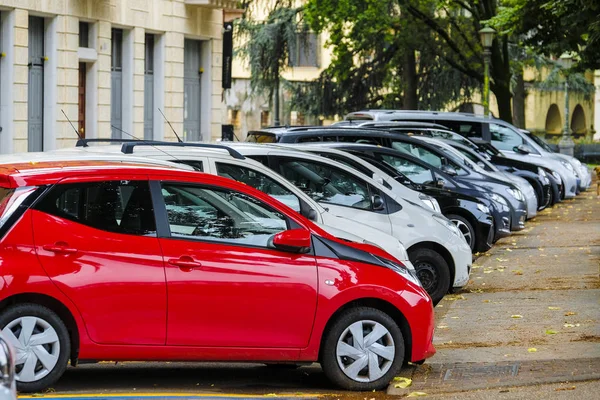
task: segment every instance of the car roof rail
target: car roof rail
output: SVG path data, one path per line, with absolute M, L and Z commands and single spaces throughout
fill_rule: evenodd
M 133 154 L 134 147 L 141 146 L 150 146 L 154 147 L 158 146 L 199 148 L 218 149 L 226 150 L 233 158 L 238 159 L 246 159 L 243 155 L 234 149 L 230 147 L 222 145 L 205 143 L 197 143 L 175 142 L 151 141 L 141 141 L 140 140 L 136 141 L 124 142 L 121 148 L 121 152 L 125 154 Z
M 89 147 L 90 142 L 91 143 L 109 143 L 119 144 L 131 142 L 136 141 L 141 141 L 137 139 L 121 139 L 101 138 L 97 138 L 89 139 L 81 138 L 83 139 L 78 139 L 75 146 L 78 147 Z

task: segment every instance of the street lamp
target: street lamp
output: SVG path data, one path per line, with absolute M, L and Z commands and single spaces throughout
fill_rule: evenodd
M 479 31 L 481 42 L 484 49 L 484 82 L 483 95 L 484 115 L 489 117 L 489 69 L 491 54 L 491 49 L 494 38 L 496 31 L 492 28 L 487 26 Z
M 568 155 L 573 156 L 574 152 L 574 143 L 570 134 L 569 119 L 570 114 L 569 107 L 568 77 L 567 72 L 573 65 L 573 57 L 569 53 L 565 53 L 561 55 L 558 61 L 559 65 L 563 68 L 563 72 L 565 79 L 564 85 L 565 95 L 565 123 L 563 131 L 561 140 L 559 143 L 559 152 Z

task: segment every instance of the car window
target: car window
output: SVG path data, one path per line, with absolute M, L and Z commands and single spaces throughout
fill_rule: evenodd
M 277 138 L 275 134 L 264 132 L 249 132 L 246 139 L 246 142 L 263 143 L 275 143 L 277 142 Z
M 456 121 L 439 120 L 435 122 L 447 127 L 451 130 L 465 137 L 469 137 L 482 138 L 482 124 L 478 122 Z
M 192 160 L 184 160 L 179 159 L 175 160 L 170 160 L 175 163 L 188 165 L 194 168 L 194 170 L 201 172 L 203 172 L 203 165 L 202 161 Z
M 342 136 L 344 135 L 340 136 L 339 137 L 338 141 L 341 142 L 353 143 L 370 144 L 377 145 L 381 144 L 381 138 L 374 136 Z
M 491 142 L 497 149 L 502 150 L 513 151 L 513 148 L 522 144 L 523 144 L 523 139 L 518 133 L 511 129 L 500 125 L 491 123 L 490 126 Z
M 392 147 L 395 149 L 418 158 L 431 165 L 438 168 L 442 168 L 443 162 L 442 157 L 441 157 L 425 148 L 411 143 L 401 142 L 403 141 L 392 140 Z
M 288 221 L 284 215 L 258 200 L 242 193 L 226 189 L 218 189 L 167 183 L 162 183 L 162 193 L 166 208 L 171 235 L 173 237 L 204 240 L 231 244 L 267 247 L 272 236 L 288 228 Z
M 397 171 L 404 175 L 412 181 L 416 183 L 422 184 L 426 182 L 430 182 L 434 179 L 431 170 L 404 158 L 396 157 L 390 155 L 382 154 L 381 159 L 387 164 L 393 167 Z
M 299 137 L 297 141 L 299 143 L 315 142 L 319 142 L 322 140 L 321 136 L 301 136 L 303 137 Z
M 86 225 L 94 228 L 116 233 L 140 235 L 156 234 L 155 219 L 148 183 L 144 181 L 123 181 L 114 181 L 90 182 L 79 184 L 70 184 L 56 185 L 38 204 L 35 208 L 40 211 Z
M 287 179 L 306 193 L 316 201 L 366 210 L 372 210 L 372 205 L 369 187 L 367 183 L 342 170 L 323 163 L 301 160 L 296 160 L 282 159 L 279 164 L 279 172 Z
M 221 163 L 216 163 L 217 175 L 225 177 L 244 183 L 269 195 L 293 209 L 295 211 L 300 212 L 300 199 L 290 191 L 272 179 L 261 173 L 252 169 L 236 165 Z

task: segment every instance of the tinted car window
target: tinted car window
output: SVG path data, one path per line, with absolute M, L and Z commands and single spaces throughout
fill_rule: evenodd
M 497 124 L 490 124 L 491 142 L 497 149 L 502 150 L 513 151 L 513 148 L 522 144 L 523 144 L 523 139 L 518 133 L 511 129 Z
M 283 176 L 305 192 L 316 201 L 321 202 L 367 210 L 372 209 L 371 199 L 368 184 L 356 178 L 352 175 L 340 169 L 321 163 L 302 160 L 282 160 L 279 165 L 279 171 Z
M 267 247 L 270 239 L 273 235 L 287 229 L 288 225 L 286 217 L 258 200 L 239 192 L 223 189 L 216 189 L 165 183 L 162 187 L 162 193 L 166 208 L 172 237 L 189 238 L 220 242 L 231 244 Z
M 385 154 L 382 154 L 381 157 L 384 162 L 393 167 L 393 168 L 407 177 L 413 182 L 421 184 L 433 181 L 433 176 L 431 170 L 405 159 Z
M 435 122 L 447 127 L 451 130 L 460 134 L 466 137 L 474 137 L 478 138 L 482 137 L 482 124 L 477 122 L 453 121 L 440 120 Z
M 41 211 L 95 228 L 116 233 L 141 235 L 156 234 L 154 213 L 148 183 L 144 181 L 103 181 L 78 184 L 72 184 L 56 185 L 38 204 L 35 208 Z
M 179 160 L 172 160 L 172 162 L 188 165 L 194 168 L 194 170 L 201 172 L 203 172 L 203 165 L 201 161 L 193 160 L 183 160 L 177 159 Z
M 418 158 L 435 167 L 440 168 L 442 167 L 443 163 L 442 157 L 441 157 L 425 148 L 418 146 L 414 144 L 400 141 L 392 140 L 392 146 L 393 148 L 400 151 Z
M 221 163 L 216 163 L 217 171 L 218 175 L 242 182 L 269 195 L 290 207 L 295 211 L 300 212 L 300 199 L 290 191 L 282 186 L 274 180 L 259 172 L 252 169 L 236 165 Z
M 376 145 L 381 144 L 381 139 L 377 137 L 373 136 L 339 136 L 339 142 L 358 143 L 367 144 L 371 144 Z
M 303 137 L 299 137 L 297 141 L 299 143 L 316 142 L 320 142 L 321 140 L 321 136 L 301 136 Z

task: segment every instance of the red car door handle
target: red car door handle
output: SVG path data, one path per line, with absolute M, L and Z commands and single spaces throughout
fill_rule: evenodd
M 56 253 L 71 254 L 76 253 L 78 249 L 68 247 L 68 244 L 64 242 L 57 242 L 57 243 L 50 245 L 45 245 L 41 247 L 45 250 Z
M 182 257 L 175 259 L 169 259 L 168 262 L 171 266 L 172 265 L 179 267 L 182 271 L 188 272 L 193 270 L 202 266 L 202 264 L 193 260 L 193 258 L 188 256 L 182 256 Z

